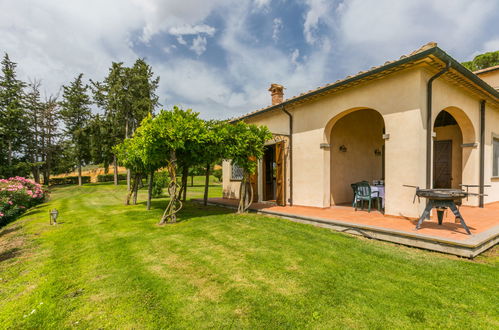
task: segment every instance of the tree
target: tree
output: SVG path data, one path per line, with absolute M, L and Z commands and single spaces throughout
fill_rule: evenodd
M 25 83 L 18 79 L 16 73 L 16 63 L 10 60 L 8 54 L 5 54 L 1 62 L 0 89 L 0 135 L 2 143 L 7 151 L 6 154 L 8 170 L 6 169 L 6 175 L 13 175 L 13 167 L 14 155 L 16 152 L 20 153 L 22 148 L 25 143 L 25 138 L 27 135 L 27 128 L 28 128 L 25 108 L 23 103 Z
M 180 190 L 176 179 L 179 166 L 189 162 L 194 150 L 199 150 L 202 141 L 205 136 L 205 122 L 198 117 L 198 113 L 196 113 L 191 110 L 183 110 L 175 107 L 170 111 L 162 110 L 155 118 L 151 116 L 144 120 L 137 131 L 142 137 L 142 144 L 140 149 L 142 153 L 142 160 L 144 164 L 153 164 L 158 167 L 165 167 L 169 176 L 169 180 L 168 193 L 170 198 L 159 224 L 163 224 L 176 222 L 176 214 L 182 207 L 182 203 L 180 197 Z
M 227 142 L 231 138 L 230 135 L 232 132 L 230 125 L 227 121 L 219 121 L 214 120 L 206 122 L 207 131 L 202 150 L 201 155 L 205 169 L 205 185 L 203 202 L 206 207 L 207 203 L 209 190 L 209 180 L 211 172 L 211 169 L 214 163 L 219 161 L 227 156 L 228 151 Z
M 471 61 L 466 62 L 462 62 L 461 64 L 471 71 L 475 71 L 483 69 L 494 66 L 499 65 L 499 51 L 494 51 L 496 52 L 489 52 L 475 56 L 473 60 Z
M 268 129 L 264 126 L 249 125 L 241 121 L 230 125 L 227 133 L 225 134 L 226 138 L 224 142 L 226 149 L 226 159 L 231 159 L 233 164 L 237 165 L 243 169 L 243 178 L 241 182 L 238 209 L 238 213 L 243 213 L 248 209 L 252 202 L 254 193 L 250 181 L 250 176 L 255 173 L 257 166 L 257 161 L 263 158 L 265 142 L 273 137 Z
M 26 149 L 27 157 L 30 160 L 33 177 L 36 183 L 40 183 L 40 164 L 41 166 L 40 157 L 41 135 L 41 119 L 43 107 L 43 102 L 41 101 L 39 89 L 40 87 L 40 81 L 35 80 L 28 84 L 29 89 L 26 95 L 26 101 L 25 99 L 27 113 L 29 132 Z
M 91 116 L 90 105 L 91 104 L 90 99 L 87 93 L 89 86 L 83 83 L 83 74 L 79 74 L 69 86 L 63 86 L 63 100 L 61 103 L 61 109 L 60 114 L 66 128 L 66 132 L 71 139 L 75 152 L 75 160 L 78 170 L 78 183 L 81 187 L 82 182 L 81 177 L 81 170 L 83 162 L 88 159 L 89 150 L 88 149 L 88 144 L 89 140 L 86 131 L 86 127 Z
M 40 143 L 39 148 L 41 163 L 41 169 L 43 176 L 43 182 L 48 185 L 52 168 L 56 167 L 59 169 L 67 169 L 67 162 L 61 162 L 61 157 L 72 151 L 69 141 L 57 141 L 60 135 L 58 131 L 59 119 L 59 104 L 57 100 L 57 96 L 49 96 L 42 104 L 39 123 L 40 127 Z
M 138 59 L 131 68 L 124 67 L 122 63 L 113 63 L 106 78 L 101 82 L 92 82 L 92 87 L 94 95 L 94 99 L 99 106 L 105 110 L 105 119 L 108 123 L 107 128 L 107 133 L 110 141 L 114 140 L 113 147 L 125 139 L 131 137 L 134 131 L 141 121 L 158 106 L 158 97 L 155 93 L 159 82 L 159 77 L 154 78 L 154 74 L 151 67 L 142 59 Z M 115 178 L 115 184 L 117 184 L 117 166 L 116 155 L 113 155 Z M 131 172 L 128 170 L 127 183 L 130 191 L 130 178 Z

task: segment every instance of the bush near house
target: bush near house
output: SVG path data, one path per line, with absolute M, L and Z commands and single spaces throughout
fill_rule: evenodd
M 217 178 L 218 182 L 221 182 L 222 181 L 222 177 L 223 173 L 222 174 L 222 169 L 214 169 L 212 173 L 215 178 Z
M 44 201 L 46 194 L 41 185 L 23 177 L 18 176 L 7 179 L 0 179 L 0 226 L 3 226 L 13 220 L 27 209 Z
M 52 178 L 48 181 L 50 186 L 57 185 L 65 185 L 78 184 L 78 176 L 70 176 L 66 177 L 56 178 Z M 90 183 L 90 176 L 82 176 L 82 182 L 83 184 L 88 183 Z
M 97 176 L 97 182 L 113 182 L 114 180 L 114 174 L 102 174 Z M 124 180 L 126 180 L 126 174 L 118 174 L 118 179 L 119 181 Z

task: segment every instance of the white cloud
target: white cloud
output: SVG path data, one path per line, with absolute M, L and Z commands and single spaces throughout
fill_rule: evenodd
M 200 55 L 206 51 L 207 42 L 206 38 L 201 36 L 197 36 L 194 40 L 193 38 L 192 46 L 189 48 L 192 50 L 199 56 Z
M 187 44 L 187 40 L 186 42 L 182 35 L 178 35 L 180 36 L 176 36 L 178 37 L 176 38 L 178 43 L 182 45 L 186 45 Z
M 215 28 L 205 24 L 201 24 L 203 25 L 188 25 L 178 26 L 170 28 L 168 32 L 173 35 L 194 35 L 202 33 L 206 34 L 210 36 L 213 36 L 216 31 L 216 29 Z
M 271 0 L 255 0 L 254 2 L 257 7 L 259 8 L 266 7 L 270 4 Z
M 328 21 L 329 12 L 330 10 L 329 6 L 329 2 L 325 0 L 309 0 L 306 2 L 309 8 L 305 15 L 304 28 L 304 36 L 307 43 L 311 44 L 315 44 L 317 40 L 315 33 L 321 20 Z
M 295 64 L 293 65 L 298 65 L 297 59 L 298 60 L 300 54 L 299 49 L 294 49 L 294 50 L 291 55 L 291 63 Z
M 283 25 L 282 19 L 280 18 L 274 18 L 273 21 L 273 27 L 272 38 L 275 42 L 276 41 L 279 39 L 279 34 L 282 29 Z
M 396 1 L 386 0 L 370 1 L 352 0 L 346 3 L 341 10 L 339 29 L 342 43 L 346 46 L 345 51 L 352 53 L 358 53 L 363 52 L 365 56 L 381 61 L 398 56 L 415 49 L 430 41 L 435 41 L 443 48 L 451 52 L 456 56 L 465 58 L 486 42 L 488 38 L 498 37 L 499 27 L 498 21 L 499 3 L 493 0 L 442 0 Z

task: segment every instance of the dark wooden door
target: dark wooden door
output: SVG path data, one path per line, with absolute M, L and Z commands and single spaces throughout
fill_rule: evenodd
M 434 165 L 433 170 L 434 184 L 434 188 L 452 188 L 452 140 L 444 140 L 440 141 L 434 141 Z
M 284 142 L 280 142 L 276 144 L 275 150 L 276 172 L 276 201 L 277 205 L 285 206 L 285 170 L 284 166 L 285 162 Z

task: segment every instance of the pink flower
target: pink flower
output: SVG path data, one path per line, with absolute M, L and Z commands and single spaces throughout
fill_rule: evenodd
M 4 214 L 0 212 L 0 217 L 3 217 L 4 215 Z
M 9 205 L 13 205 L 13 202 L 9 200 L 8 203 Z
M 19 207 L 20 209 L 24 209 L 26 207 L 21 205 Z

